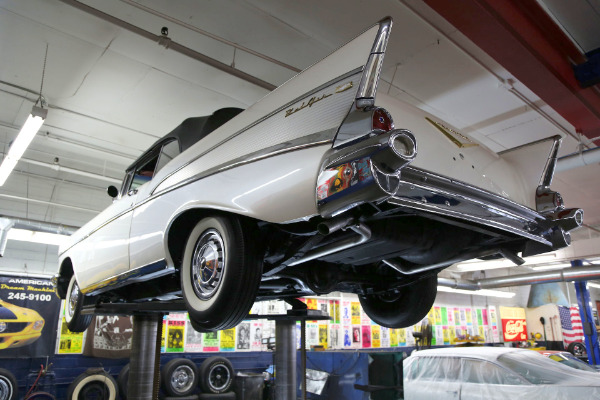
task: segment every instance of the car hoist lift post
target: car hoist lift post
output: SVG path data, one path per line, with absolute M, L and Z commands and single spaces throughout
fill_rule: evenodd
M 129 377 L 127 391 L 129 400 L 158 400 L 160 360 L 163 315 L 172 312 L 186 312 L 185 304 L 181 301 L 163 302 L 102 304 L 84 308 L 83 314 L 133 316 L 133 333 Z M 306 399 L 306 347 L 305 326 L 306 320 L 329 320 L 330 316 L 319 310 L 308 310 L 306 304 L 296 299 L 286 300 L 293 308 L 283 315 L 249 315 L 249 319 L 266 319 L 276 321 L 276 344 L 274 358 L 274 364 L 276 373 L 275 382 L 275 398 L 279 400 L 296 400 L 296 377 L 296 322 L 301 321 L 301 355 L 302 399 Z
M 576 291 L 580 315 L 583 328 L 588 359 L 588 363 L 591 365 L 600 365 L 600 346 L 598 342 L 598 335 L 596 330 L 592 311 L 590 294 L 587 285 L 587 281 L 577 281 L 579 282 L 574 282 Z M 570 262 L 572 267 L 579 267 L 583 266 L 583 262 L 580 260 L 574 260 Z

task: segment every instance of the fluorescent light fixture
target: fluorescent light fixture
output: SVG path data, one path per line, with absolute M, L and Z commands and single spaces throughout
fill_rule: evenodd
M 496 260 L 485 261 L 479 260 L 469 260 L 469 261 L 456 264 L 456 270 L 463 272 L 476 271 L 485 270 L 514 267 L 514 263 L 505 259 L 498 259 Z M 521 266 L 526 266 L 544 264 L 548 264 L 554 262 L 561 261 L 563 260 L 557 259 L 557 254 L 551 253 L 546 255 L 534 256 L 525 258 L 526 263 Z
M 471 291 L 471 290 L 456 289 L 443 286 L 438 286 L 437 289 L 440 292 L 456 293 L 460 294 L 473 295 L 485 296 L 489 297 L 510 298 L 515 297 L 516 293 L 504 291 L 484 289 Z
M 589 282 L 588 281 L 588 286 L 593 288 L 597 288 L 600 289 L 600 284 Z
M 42 125 L 47 115 L 47 110 L 40 107 L 34 106 L 31 113 L 19 133 L 17 137 L 13 142 L 9 150 L 0 167 L 0 186 L 2 186 L 31 142 Z
M 70 236 L 51 233 L 43 232 L 38 232 L 29 230 L 12 228 L 8 232 L 8 239 L 11 240 L 24 241 L 45 244 L 54 245 L 59 246 L 66 242 L 69 237 Z
M 553 264 L 541 265 L 531 266 L 532 269 L 537 271 L 562 269 L 571 267 L 571 263 L 560 263 L 558 264 Z

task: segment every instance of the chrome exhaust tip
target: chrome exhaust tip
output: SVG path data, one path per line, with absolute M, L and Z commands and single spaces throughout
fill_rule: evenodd
M 395 130 L 390 133 L 388 140 L 387 147 L 372 157 L 372 162 L 378 171 L 386 175 L 395 175 L 399 174 L 400 170 L 413 161 L 417 154 L 417 142 L 413 134 L 407 130 Z

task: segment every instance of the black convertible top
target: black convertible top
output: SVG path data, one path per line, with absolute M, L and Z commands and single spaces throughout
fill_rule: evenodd
M 158 147 L 169 141 L 173 138 L 178 139 L 181 152 L 185 151 L 194 144 L 236 116 L 243 111 L 243 109 L 232 107 L 218 109 L 210 116 L 193 117 L 185 119 L 182 123 L 166 135 L 158 140 L 131 165 L 127 170 L 131 169 L 138 165 L 140 160 L 144 159 Z

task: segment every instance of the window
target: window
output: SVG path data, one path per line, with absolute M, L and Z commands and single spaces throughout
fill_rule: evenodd
M 460 359 L 449 357 L 417 357 L 410 365 L 410 369 L 408 373 L 407 379 L 412 380 L 445 381 L 457 381 L 460 368 Z
M 158 154 L 153 156 L 150 160 L 146 161 L 141 167 L 137 167 L 135 170 L 132 181 L 130 186 L 130 190 L 136 190 L 145 183 L 150 181 L 153 177 L 158 158 Z
M 155 174 L 180 153 L 179 144 L 178 140 L 172 140 L 163 146 L 156 167 Z
M 486 384 L 509 385 L 520 385 L 524 383 L 519 377 L 509 371 L 498 366 L 490 362 L 486 361 L 470 359 L 462 359 L 462 381 L 471 383 Z
M 171 160 L 179 154 L 179 142 L 176 140 L 172 140 L 161 146 L 163 147 L 158 146 L 147 153 L 141 158 L 138 167 L 137 165 L 133 171 L 128 171 L 128 175 L 125 180 L 125 184 L 129 186 L 127 191 L 134 191 L 147 182 L 151 181 L 154 175 Z M 132 178 L 128 176 L 132 174 Z

